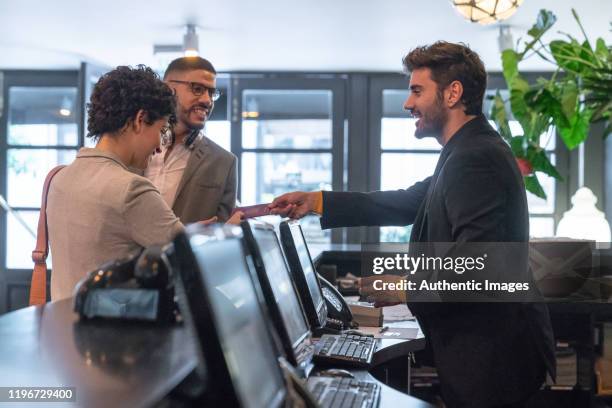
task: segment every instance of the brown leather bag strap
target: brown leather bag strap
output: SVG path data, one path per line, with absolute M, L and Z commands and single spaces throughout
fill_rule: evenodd
M 47 269 L 46 260 L 48 256 L 49 249 L 47 221 L 46 212 L 48 191 L 52 178 L 66 165 L 61 165 L 54 168 L 48 173 L 43 186 L 41 206 L 38 223 L 36 247 L 32 254 L 32 259 L 34 263 L 34 268 L 31 281 L 29 303 L 31 305 L 40 305 L 46 303 L 46 291 Z

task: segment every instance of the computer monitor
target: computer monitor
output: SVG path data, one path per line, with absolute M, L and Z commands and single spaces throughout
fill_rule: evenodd
M 286 390 L 278 359 L 280 350 L 275 347 L 275 342 L 262 305 L 262 297 L 255 274 L 249 269 L 239 227 L 204 227 L 195 224 L 188 227 L 185 233 L 178 235 L 174 242 L 176 263 L 177 293 L 182 313 L 189 328 L 193 330 L 198 343 L 199 371 L 204 367 L 207 392 L 207 403 L 247 407 L 280 407 L 285 399 Z
M 267 224 L 255 223 L 251 221 L 245 221 L 241 223 L 246 242 L 252 254 L 262 290 L 275 325 L 283 343 L 288 359 L 298 368 L 303 368 L 312 360 L 311 333 L 302 308 L 299 297 L 295 288 L 273 227 Z
M 301 226 L 298 221 L 283 221 L 280 225 L 280 234 L 283 247 L 293 277 L 297 287 L 307 316 L 313 330 L 324 327 L 326 323 L 327 313 L 327 309 L 323 295 L 309 251 L 307 247 Z

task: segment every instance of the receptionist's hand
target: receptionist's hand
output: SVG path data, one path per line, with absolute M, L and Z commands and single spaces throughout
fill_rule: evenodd
M 400 276 L 388 274 L 377 275 L 361 278 L 360 289 L 360 295 L 367 298 L 367 302 L 373 302 L 377 307 L 403 303 L 407 302 L 406 291 L 398 287 L 405 281 L 405 276 Z
M 244 217 L 244 213 L 241 211 L 236 211 L 226 222 L 226 224 L 239 225 L 243 218 Z
M 289 217 L 293 219 L 299 219 L 314 211 L 317 198 L 318 192 L 290 192 L 282 195 L 276 198 L 270 203 L 268 207 L 271 213 L 285 217 Z

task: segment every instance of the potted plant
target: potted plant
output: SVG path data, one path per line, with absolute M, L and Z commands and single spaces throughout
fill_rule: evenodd
M 502 55 L 503 74 L 509 91 L 509 98 L 504 100 L 499 92 L 495 95 L 491 113 L 500 133 L 509 144 L 524 177 L 526 189 L 541 198 L 547 198 L 536 173 L 541 172 L 560 180 L 561 176 L 549 159 L 541 142 L 542 135 L 557 131 L 568 149 L 574 149 L 588 137 L 590 124 L 600 121 L 607 122 L 604 138 L 612 129 L 610 123 L 612 116 L 612 48 L 601 38 L 597 39 L 594 46 L 587 38 L 577 13 L 572 9 L 573 15 L 585 37 L 583 42 L 565 33 L 563 38 L 544 43 L 542 38 L 552 27 L 556 21 L 555 14 L 541 9 L 536 22 L 528 32 L 529 40 L 524 42 L 521 48 L 503 50 Z M 519 71 L 520 62 L 535 55 L 555 65 L 555 70 L 550 78 L 539 78 L 535 83 L 529 84 Z M 512 136 L 508 122 L 507 106 L 524 131 L 522 135 Z

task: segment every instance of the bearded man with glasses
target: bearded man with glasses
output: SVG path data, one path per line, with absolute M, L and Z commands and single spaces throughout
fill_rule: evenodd
M 164 81 L 176 94 L 176 124 L 164 135 L 161 152 L 153 157 L 144 174 L 160 191 L 164 199 L 184 224 L 217 217 L 219 221 L 227 221 L 235 206 L 237 183 L 237 161 L 236 156 L 222 148 L 203 134 L 203 129 L 213 110 L 215 101 L 220 97 L 220 92 L 216 87 L 216 70 L 208 60 L 200 57 L 182 57 L 171 62 L 165 72 Z

